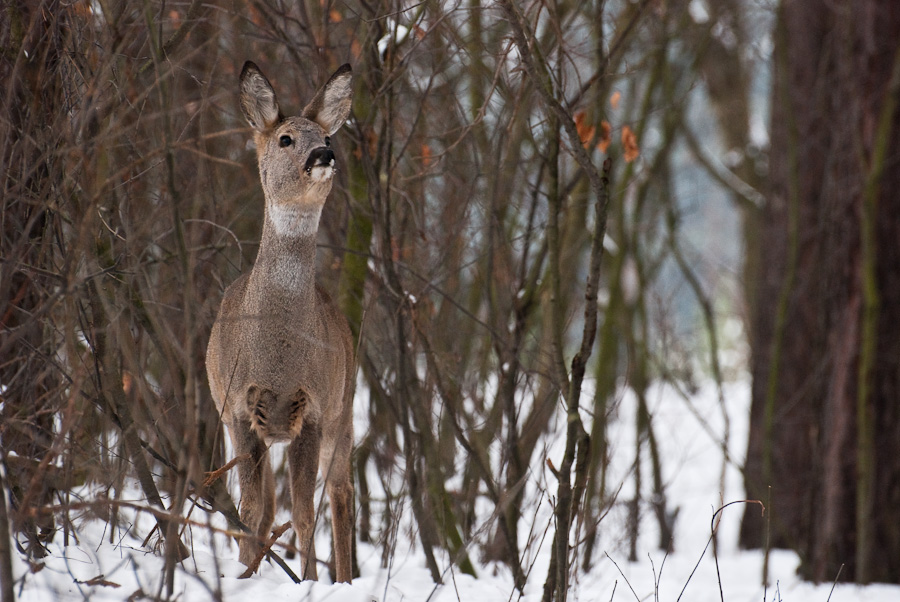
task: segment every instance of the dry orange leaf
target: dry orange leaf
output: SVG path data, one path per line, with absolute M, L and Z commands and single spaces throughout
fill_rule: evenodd
M 596 129 L 595 127 L 586 123 L 586 115 L 584 111 L 581 111 L 575 114 L 574 119 L 577 131 L 581 142 L 583 146 L 587 147 L 593 139 Z
M 86 17 L 93 17 L 93 9 L 91 5 L 92 3 L 88 1 L 84 1 L 82 2 L 77 2 L 74 4 L 72 6 L 74 10 L 79 16 Z
M 366 127 L 364 134 L 364 138 L 368 146 L 369 156 L 375 156 L 377 152 L 378 142 L 378 135 L 372 127 Z
M 610 98 L 610 104 L 613 109 L 617 109 L 619 105 L 621 98 L 621 94 L 619 91 L 615 91 Z
M 600 126 L 601 130 L 601 134 L 597 144 L 597 148 L 602 152 L 606 152 L 610 144 L 611 140 L 611 126 L 609 122 L 603 119 Z
M 625 125 L 622 129 L 621 139 L 624 153 L 624 158 L 627 162 L 631 162 L 639 156 L 640 152 L 638 147 L 636 135 L 629 126 Z
M 257 10 L 251 2 L 249 5 L 250 19 L 253 24 L 263 28 L 265 20 L 262 15 L 258 9 Z
M 421 146 L 422 155 L 422 159 L 425 166 L 428 167 L 432 164 L 432 152 L 430 148 L 426 143 Z
M 170 20 L 173 29 L 179 29 L 181 26 L 181 17 L 178 11 L 173 9 L 169 11 L 168 16 Z
M 391 253 L 392 260 L 395 262 L 399 261 L 401 253 L 400 245 L 398 243 L 395 237 L 391 237 L 390 241 Z
M 341 13 L 336 9 L 331 9 L 329 12 L 329 18 L 333 23 L 337 23 L 341 22 L 343 18 Z

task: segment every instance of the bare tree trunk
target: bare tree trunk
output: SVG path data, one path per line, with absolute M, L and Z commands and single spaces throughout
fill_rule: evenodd
M 832 580 L 844 564 L 840 578 L 864 583 L 875 580 L 896 582 L 900 577 L 900 492 L 892 486 L 900 474 L 897 402 L 900 390 L 896 367 L 900 351 L 900 284 L 896 277 L 900 262 L 896 241 L 900 238 L 900 170 L 895 168 L 900 154 L 900 111 L 900 6 L 889 0 L 827 3 L 816 0 L 783 1 L 778 16 L 775 52 L 770 193 L 762 218 L 760 265 L 767 266 L 752 306 L 753 396 L 746 482 L 749 497 L 765 500 L 767 487 L 772 486 L 772 545 L 794 548 L 801 554 L 801 574 L 813 580 Z M 741 544 L 752 548 L 763 543 L 764 526 L 757 512 L 748 510 L 742 523 Z
M 7 503 L 6 482 L 4 471 L 0 468 L 0 602 L 15 602 L 12 561 L 11 534 Z
M 60 113 L 66 88 L 62 59 L 65 34 L 61 7 L 54 1 L 6 5 L 0 38 L 6 43 L 0 56 L 0 79 L 6 82 L 0 102 L 0 171 L 3 175 L 0 188 L 3 210 L 0 279 L 0 384 L 4 386 L 2 415 L 4 452 L 14 452 L 18 462 L 9 462 L 7 453 L 3 456 L 11 501 L 10 515 L 14 532 L 24 535 L 28 555 L 36 559 L 45 556 L 44 544 L 53 539 L 56 524 L 52 515 L 30 512 L 51 502 L 55 493 L 51 479 L 46 479 L 46 468 L 53 455 L 54 415 L 61 409 L 64 378 L 60 365 L 47 361 L 54 356 L 58 340 L 52 324 L 52 312 L 60 297 L 51 292 L 61 284 L 55 254 L 61 231 L 59 214 L 44 207 L 44 200 L 63 184 L 61 162 L 45 150 L 55 147 L 61 135 Z

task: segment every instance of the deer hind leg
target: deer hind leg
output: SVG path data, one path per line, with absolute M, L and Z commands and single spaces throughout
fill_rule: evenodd
M 261 543 L 268 535 L 274 519 L 275 504 L 274 485 L 274 478 L 267 449 L 263 442 L 250 428 L 249 422 L 241 421 L 228 427 L 234 450 L 235 456 L 241 458 L 238 462 L 239 483 L 241 492 L 240 513 L 241 521 L 248 526 L 255 537 L 243 537 L 239 543 L 239 560 L 246 565 L 250 564 L 261 549 Z
M 302 574 L 303 579 L 317 580 L 316 556 L 314 539 L 315 531 L 315 507 L 314 503 L 321 436 L 319 425 L 306 422 L 299 435 L 292 440 L 288 448 L 291 486 L 292 512 L 293 526 L 298 538 L 300 546 Z
M 335 567 L 334 581 L 351 583 L 352 575 L 353 499 L 353 489 L 351 473 L 352 427 L 348 427 L 338 436 L 331 449 L 324 449 L 320 460 L 328 494 L 331 504 L 332 531 L 333 537 L 333 552 Z

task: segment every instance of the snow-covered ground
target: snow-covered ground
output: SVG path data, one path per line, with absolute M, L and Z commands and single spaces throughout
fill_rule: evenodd
M 655 546 L 658 538 L 650 512 L 644 512 L 637 563 L 628 563 L 624 505 L 619 503 L 600 525 L 601 534 L 590 573 L 575 575 L 569 599 L 588 601 L 649 601 L 806 602 L 898 602 L 900 586 L 875 585 L 866 587 L 805 583 L 796 578 L 797 555 L 784 551 L 773 551 L 770 557 L 770 585 L 761 586 L 763 555 L 737 549 L 737 531 L 744 505 L 732 505 L 723 512 L 719 532 L 718 566 L 707 544 L 712 514 L 725 502 L 744 499 L 740 476 L 734 466 L 726 466 L 722 491 L 722 443 L 725 433 L 722 404 L 711 386 L 686 401 L 669 388 L 653 388 L 649 400 L 662 458 L 669 508 L 679 508 L 674 553 L 667 556 Z M 562 443 L 558 437 L 547 437 L 546 451 L 536 451 L 520 530 L 529 577 L 523 597 L 515 589 L 509 572 L 503 565 L 478 565 L 477 549 L 473 553 L 478 579 L 455 571 L 444 552 L 437 559 L 444 571 L 444 585 L 435 587 L 410 529 L 399 529 L 394 551 L 386 568 L 382 567 L 382 548 L 359 543 L 358 556 L 362 576 L 350 584 L 329 585 L 326 570 L 319 571 L 323 582 L 294 584 L 280 568 L 264 562 L 259 573 L 249 579 L 237 579 L 245 568 L 236 560 L 238 548 L 221 535 L 212 536 L 203 526 L 191 526 L 185 539 L 193 553 L 177 570 L 176 585 L 171 599 L 186 601 L 212 600 L 266 602 L 306 600 L 327 601 L 437 601 L 496 602 L 540 600 L 549 557 L 549 537 L 540 545 L 551 512 L 547 497 L 555 492 L 555 480 L 546 467 L 546 457 L 558 464 Z M 81 522 L 66 548 L 59 533 L 41 570 L 33 572 L 20 558 L 14 566 L 17 597 L 24 602 L 76 600 L 145 600 L 162 598 L 162 559 L 140 546 L 153 520 L 148 515 L 122 510 L 122 523 L 114 531 L 100 519 Z M 624 394 L 613 417 L 611 489 L 621 486 L 619 501 L 631 499 L 634 488 L 629 474 L 634 460 L 634 400 Z M 728 445 L 733 460 L 741 463 L 746 445 L 748 392 L 746 384 L 733 384 L 724 389 L 725 406 L 730 423 Z M 331 548 L 325 529 L 316 545 L 322 554 Z M 205 513 L 195 509 L 192 518 L 207 521 Z M 645 483 L 649 483 L 649 464 L 644 464 Z M 289 519 L 285 512 L 276 519 L 276 525 Z M 134 502 L 142 504 L 135 488 Z

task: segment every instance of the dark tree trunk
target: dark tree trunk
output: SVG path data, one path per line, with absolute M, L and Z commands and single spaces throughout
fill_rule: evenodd
M 900 85 L 900 4 L 892 0 L 782 0 L 775 37 L 769 199 L 761 217 L 759 260 L 751 329 L 753 394 L 746 478 L 748 496 L 768 503 L 771 546 L 792 548 L 801 555 L 801 574 L 812 580 L 831 580 L 843 564 L 842 580 L 900 582 L 900 316 L 900 113 L 895 109 Z M 746 512 L 741 529 L 741 545 L 754 548 L 765 544 L 766 527 L 755 506 Z
M 44 200 L 59 186 L 63 176 L 50 149 L 55 148 L 59 135 L 55 120 L 62 109 L 64 90 L 62 79 L 63 20 L 45 17 L 59 10 L 57 1 L 12 4 L 2 10 L 9 23 L 0 27 L 0 81 L 5 82 L 0 102 L 0 203 L 3 207 L 0 229 L 0 387 L 0 431 L 3 441 L 0 457 L 7 471 L 10 500 L 9 516 L 17 546 L 35 559 L 45 556 L 44 544 L 53 538 L 56 523 L 51 515 L 31 513 L 32 509 L 51 503 L 55 491 L 54 466 L 49 457 L 54 439 L 54 415 L 62 404 L 62 378 L 54 360 L 58 343 L 47 315 L 52 291 L 60 286 L 59 269 L 53 260 L 60 224 L 55 213 L 45 207 Z

